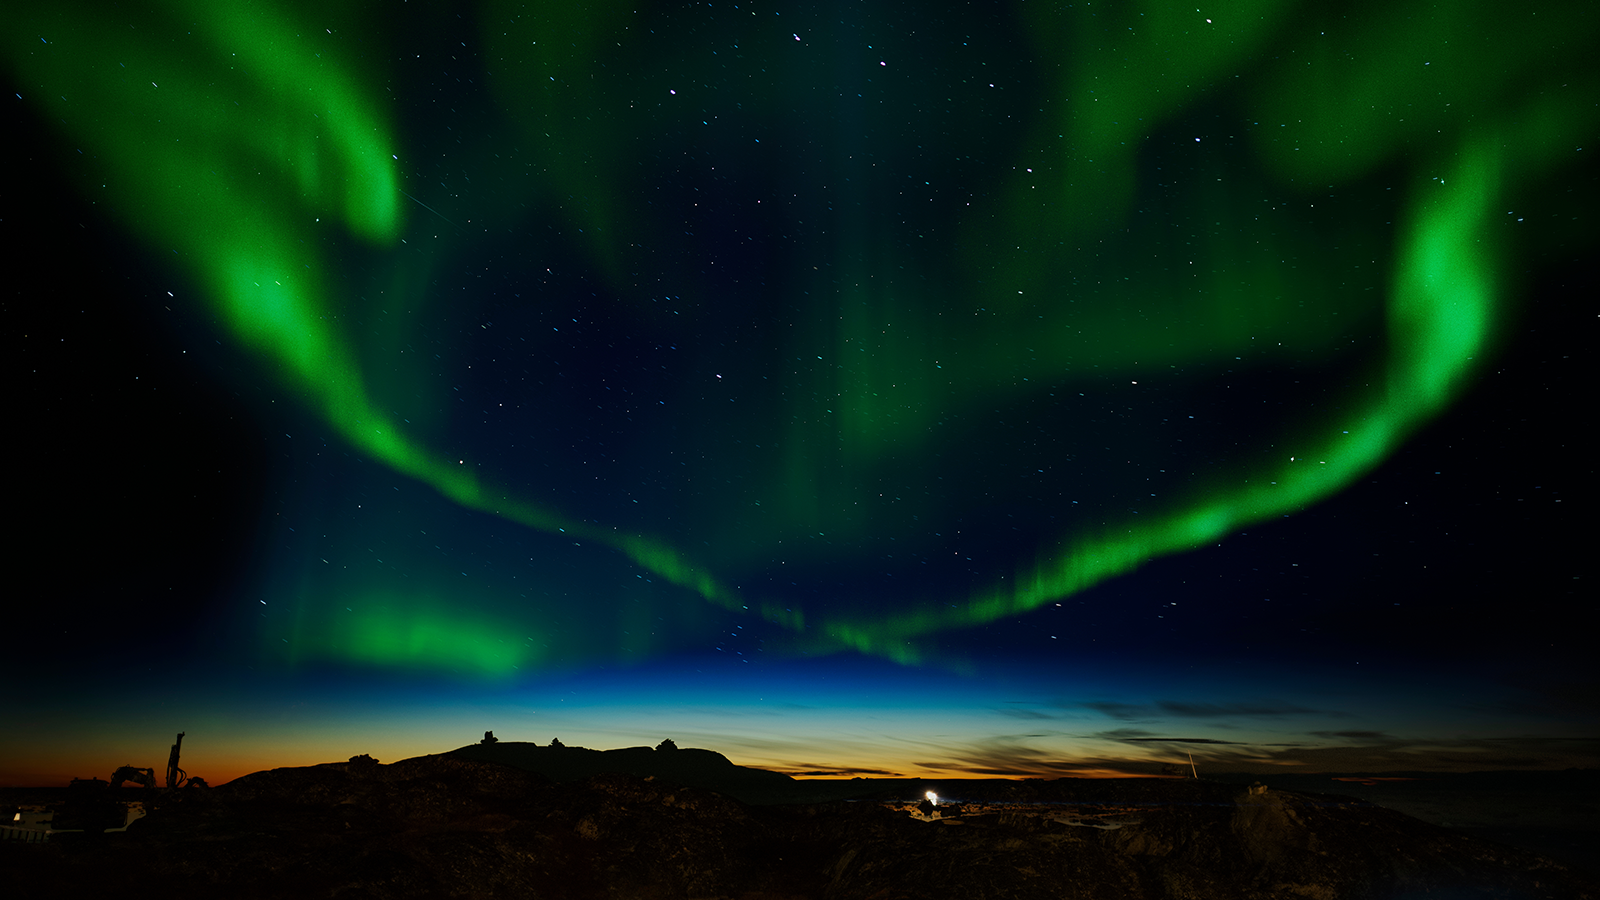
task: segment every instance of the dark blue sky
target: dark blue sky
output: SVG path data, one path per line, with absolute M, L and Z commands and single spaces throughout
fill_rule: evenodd
M 1338 26 L 1282 9 L 1217 41 L 1173 10 L 1132 28 L 1080 11 L 1045 17 L 1002 5 L 961 15 L 820 5 L 600 9 L 554 17 L 490 3 L 472 15 L 282 8 L 282 41 L 233 66 L 237 16 L 188 32 L 153 14 L 130 39 L 109 14 L 74 27 L 40 13 L 8 45 L 13 182 L 0 223 L 16 264 L 4 308 L 16 413 L 13 561 L 31 583 L 10 652 L 47 683 L 3 695 L 7 716 L 68 742 L 151 742 L 176 728 L 207 735 L 219 772 L 372 752 L 383 758 L 449 749 L 492 727 L 504 738 L 617 746 L 675 740 L 788 771 L 1033 774 L 1127 770 L 1189 755 L 1213 768 L 1456 769 L 1592 765 L 1595 680 L 1582 627 L 1593 466 L 1579 437 L 1592 394 L 1594 169 L 1582 161 L 1595 117 L 1567 94 L 1594 66 L 1531 20 L 1505 26 L 1527 40 L 1502 53 L 1390 42 L 1376 4 Z M 0 739 L 0 782 L 52 779 L 71 758 L 24 735 Z M 1415 84 L 1411 63 L 1457 73 L 1432 95 Z M 1345 93 L 1305 87 L 1300 58 Z

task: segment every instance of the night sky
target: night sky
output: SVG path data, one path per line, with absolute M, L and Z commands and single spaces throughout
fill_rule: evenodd
M 1600 8 L 1564 3 L 1123 4 L 617 3 L 580 4 L 279 4 L 26 4 L 3 11 L 7 173 L 0 208 L 11 483 L 0 784 L 53 784 L 161 760 L 176 731 L 186 731 L 184 768 L 215 783 L 264 767 L 446 751 L 482 736 L 605 748 L 674 741 L 792 774 L 1006 777 L 1143 772 L 1179 759 L 1214 772 L 1472 770 L 1600 765 L 1592 606 L 1595 275 Z

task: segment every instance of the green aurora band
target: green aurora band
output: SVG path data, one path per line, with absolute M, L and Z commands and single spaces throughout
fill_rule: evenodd
M 82 189 L 111 208 L 155 253 L 172 256 L 227 328 L 254 350 L 354 448 L 463 506 L 530 527 L 606 544 L 647 570 L 723 609 L 751 613 L 789 629 L 810 653 L 847 648 L 912 664 L 926 656 L 916 639 L 1025 612 L 1134 569 L 1154 557 L 1194 549 L 1333 495 L 1376 466 L 1459 393 L 1488 352 L 1505 309 L 1503 211 L 1518 192 L 1562 169 L 1597 126 L 1595 74 L 1582 60 L 1596 39 L 1597 7 L 1382 3 L 1325 23 L 1293 2 L 1249 0 L 1211 19 L 1174 4 L 1030 9 L 1026 35 L 1058 81 L 1045 89 L 1062 100 L 1030 127 L 1010 180 L 959 240 L 968 272 L 1005 270 L 966 299 L 1008 322 L 981 334 L 974 347 L 1015 345 L 1034 327 L 1015 297 L 1064 299 L 1074 242 L 1121 231 L 1133 199 L 1139 142 L 1188 105 L 1227 92 L 1252 120 L 1283 124 L 1255 136 L 1260 168 L 1277 184 L 1348 186 L 1381 172 L 1401 173 L 1406 193 L 1387 282 L 1386 348 L 1338 414 L 1275 441 L 1273 462 L 1213 475 L 1209 486 L 1157 513 L 1062 536 L 1054 552 L 960 603 L 936 596 L 908 611 L 808 617 L 793 605 L 745 599 L 666 541 L 575 518 L 480 480 L 459 457 L 429 446 L 371 394 L 355 340 L 339 323 L 345 304 L 329 275 L 329 252 L 362 244 L 380 260 L 401 240 L 404 207 L 384 69 L 339 36 L 369 27 L 352 11 L 260 2 L 221 5 L 176 1 L 129 5 L 120 13 L 95 4 L 11 4 L 3 14 L 7 61 L 36 104 L 85 155 Z M 628 164 L 617 119 L 595 113 L 612 99 L 585 74 L 595 59 L 640 37 L 624 27 L 634 7 L 614 1 L 532 7 L 501 0 L 481 9 L 485 57 L 497 60 L 489 87 L 527 135 L 546 135 L 543 183 L 523 193 L 588 197 L 582 208 L 548 212 L 583 224 L 595 268 L 615 275 L 629 243 L 630 209 L 616 186 Z M 936 328 L 904 303 L 859 288 L 838 331 L 816 325 L 841 356 L 870 345 L 872 362 L 835 374 L 840 452 L 848 465 L 915 439 L 940 405 L 919 343 Z M 1089 312 L 1046 337 L 1053 365 L 1162 366 L 1245 344 L 1287 316 L 1274 296 L 1297 288 L 1224 248 L 1200 249 L 1221 259 L 1205 277 L 1216 304 L 1204 341 L 1133 348 L 1108 315 Z M 465 666 L 487 678 L 542 664 L 534 650 L 488 650 L 500 624 L 445 615 L 424 603 L 388 617 L 362 615 L 318 638 L 324 654 L 368 665 Z M 958 391 L 1002 393 L 1014 380 L 975 348 Z M 909 329 L 898 343 L 881 336 L 878 319 L 892 314 Z M 860 286 L 882 272 L 857 261 L 839 279 Z M 870 223 L 846 220 L 841 242 L 866 241 Z
M 175 253 L 234 333 L 272 362 L 287 381 L 353 446 L 465 507 L 498 515 L 534 529 L 558 531 L 609 544 L 658 575 L 728 609 L 739 608 L 728 592 L 670 548 L 642 536 L 624 536 L 506 496 L 410 436 L 370 398 L 354 349 L 334 324 L 340 313 L 322 282 L 321 218 L 342 222 L 353 236 L 391 246 L 400 230 L 395 144 L 371 76 L 363 77 L 354 63 L 340 64 L 331 34 L 358 24 L 337 20 L 320 29 L 273 3 L 219 7 L 198 3 L 148 4 L 137 21 L 144 31 L 162 35 L 158 43 L 93 7 L 11 10 L 9 54 L 28 80 L 61 99 L 58 113 L 71 138 L 94 149 L 105 170 L 94 172 L 132 228 L 153 247 Z M 373 657 L 359 641 L 350 650 L 357 660 Z M 17 46 L 23 33 L 41 46 Z M 789 614 L 774 609 L 775 618 L 791 623 Z M 317 9 L 321 21 L 340 18 Z

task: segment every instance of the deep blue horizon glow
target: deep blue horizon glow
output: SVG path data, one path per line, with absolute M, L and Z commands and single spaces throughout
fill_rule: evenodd
M 1208 772 L 1469 771 L 1513 767 L 1563 768 L 1591 760 L 1595 747 L 1579 722 L 1530 737 L 1531 712 L 1510 716 L 1487 705 L 1520 701 L 1482 673 L 1460 673 L 1446 684 L 1421 673 L 1376 666 L 1357 678 L 1333 667 L 1273 671 L 1275 684 L 1264 688 L 1259 664 L 1127 669 L 1105 661 L 1073 668 L 993 668 L 980 676 L 934 675 L 867 658 L 741 666 L 724 658 L 670 660 L 612 671 L 590 671 L 470 696 L 439 682 L 391 683 L 336 677 L 192 687 L 143 709 L 126 709 L 108 698 L 68 712 L 49 702 L 19 704 L 7 713 L 19 725 L 0 746 L 2 784 L 51 783 L 96 772 L 104 757 L 143 759 L 160 749 L 165 720 L 184 720 L 196 740 L 184 744 L 190 769 L 217 783 L 258 769 L 336 761 L 365 752 L 385 761 L 455 749 L 491 730 L 502 740 L 600 748 L 653 745 L 668 736 L 680 745 L 714 748 L 736 762 L 805 777 L 1110 777 L 1153 773 L 1160 763 L 1192 760 Z M 36 756 L 40 733 L 56 744 L 51 757 Z
M 49 190 L 72 191 L 107 238 L 69 266 L 136 257 L 86 291 L 155 322 L 128 343 L 182 346 L 184 378 L 210 385 L 222 410 L 175 435 L 170 496 L 135 505 L 115 542 L 186 569 L 183 503 L 232 484 L 236 520 L 210 582 L 132 574 L 37 614 L 55 641 L 57 616 L 112 621 L 127 596 L 153 608 L 180 670 L 196 665 L 269 706 L 324 690 L 350 698 L 355 731 L 321 719 L 284 744 L 326 752 L 361 735 L 414 750 L 485 717 L 570 725 L 575 740 L 630 741 L 602 711 L 789 769 L 1045 772 L 1153 759 L 1179 729 L 1210 765 L 1384 765 L 1414 759 L 1571 761 L 1567 752 L 1485 750 L 1520 727 L 1516 709 L 1480 714 L 1427 682 L 1427 660 L 1504 654 L 1504 671 L 1472 675 L 1475 692 L 1522 697 L 1566 740 L 1575 667 L 1542 624 L 1581 584 L 1581 563 L 1564 549 L 1535 564 L 1503 561 L 1569 533 L 1586 489 L 1553 417 L 1570 416 L 1579 332 L 1559 309 L 1596 238 L 1590 206 L 1600 12 L 1537 4 L 1510 12 L 1475 1 L 1439 11 L 1362 2 L 1338 17 L 1283 0 L 1208 15 L 1173 6 L 993 10 L 936 16 L 824 5 L 674 8 L 606 2 L 556 11 L 491 0 L 463 18 L 410 8 L 379 17 L 300 2 L 107 10 L 76 5 L 3 12 L 18 113 L 50 132 Z M 68 337 L 28 323 L 21 330 L 37 433 L 83 415 L 144 363 L 39 367 Z M 78 532 L 124 503 L 40 446 L 52 494 L 29 509 L 81 509 Z M 249 434 L 250 452 L 214 460 L 189 447 L 222 419 Z M 140 423 L 90 443 L 139 472 Z M 185 709 L 243 734 L 253 729 L 218 693 Z M 564 719 L 549 705 L 554 684 L 603 697 Z M 89 309 L 45 274 L 18 295 Z M 1371 669 L 1401 673 L 1411 711 L 1400 715 Z M 38 246 L 81 240 L 73 211 Z M 403 709 L 433 685 L 442 699 L 424 716 Z M 726 659 L 703 684 L 688 673 L 705 658 Z M 1453 751 L 1451 727 L 1492 742 Z M 24 557 L 76 540 L 40 537 Z M 1474 649 L 1503 637 L 1516 653 Z

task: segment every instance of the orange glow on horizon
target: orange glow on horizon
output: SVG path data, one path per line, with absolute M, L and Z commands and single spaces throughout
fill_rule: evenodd
M 1070 778 L 1105 779 L 1157 778 L 1176 779 L 1180 777 L 1129 770 L 1140 764 L 1130 760 L 1128 769 L 1102 765 L 1071 768 L 1053 768 L 1027 772 L 998 773 L 955 767 L 930 769 L 925 766 L 841 766 L 836 774 L 801 774 L 824 771 L 816 767 L 763 765 L 753 760 L 744 761 L 731 759 L 734 764 L 771 771 L 805 781 L 846 781 L 858 778 L 870 780 L 1016 780 Z M 68 754 L 6 760 L 0 771 L 0 787 L 65 787 L 74 778 L 108 778 L 117 767 L 126 764 L 155 766 L 159 777 L 166 761 L 154 759 L 159 754 L 147 753 L 124 759 L 128 754 L 110 750 L 78 749 Z M 185 754 L 180 765 L 191 777 L 201 777 L 213 788 L 258 771 L 341 762 L 349 759 L 312 747 L 297 751 L 290 748 L 223 755 L 209 754 Z M 383 764 L 429 754 L 412 752 L 385 757 L 373 752 Z M 433 752 L 447 752 L 453 748 L 447 748 Z

